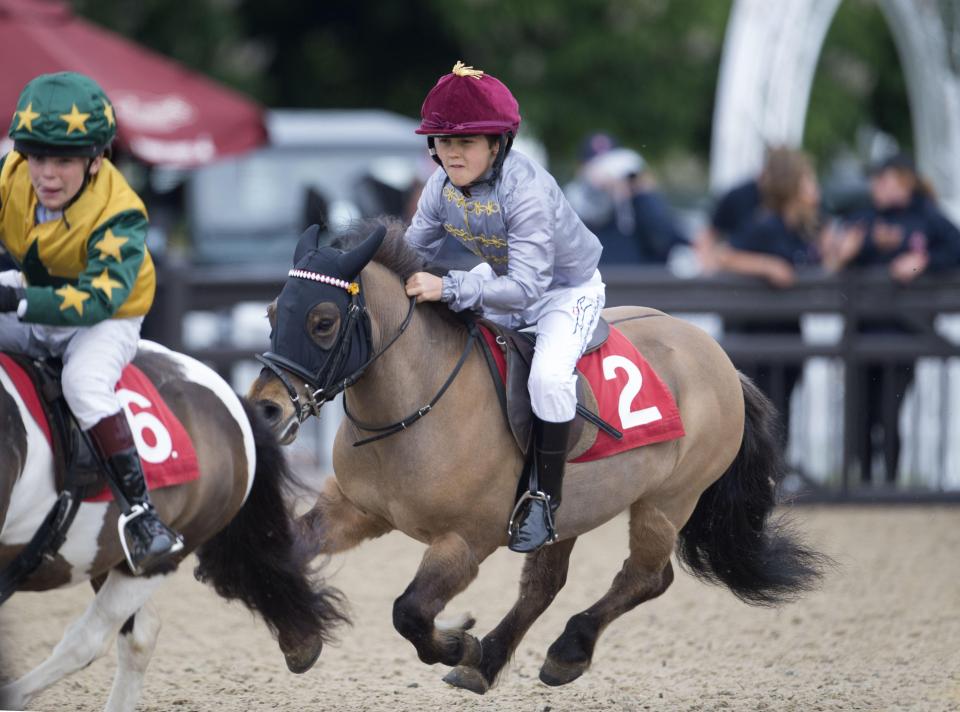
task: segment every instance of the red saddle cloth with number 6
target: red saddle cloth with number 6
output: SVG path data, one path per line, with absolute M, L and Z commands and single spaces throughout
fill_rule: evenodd
M 139 368 L 130 363 L 125 369 L 116 387 L 116 391 L 127 417 L 142 464 L 148 489 L 152 490 L 192 481 L 199 477 L 198 461 L 194 447 L 183 425 L 163 400 L 153 384 Z M 53 448 L 53 438 L 43 405 L 32 379 L 20 365 L 5 354 L 0 353 L 0 365 L 13 382 L 22 400 L 49 443 Z M 100 492 L 85 499 L 85 501 L 110 501 L 113 497 L 106 485 Z
M 619 439 L 601 429 L 596 429 L 596 436 L 592 443 L 573 448 L 571 462 L 586 462 L 604 458 L 645 445 L 677 439 L 685 434 L 679 411 L 672 393 L 637 349 L 619 330 L 611 325 L 608 339 L 599 348 L 583 355 L 576 366 L 581 378 L 579 393 L 581 404 L 586 406 L 584 395 L 584 380 L 595 401 L 596 414 L 623 434 Z M 507 362 L 504 356 L 503 345 L 485 325 L 481 325 L 481 332 L 495 361 L 503 383 L 507 383 Z

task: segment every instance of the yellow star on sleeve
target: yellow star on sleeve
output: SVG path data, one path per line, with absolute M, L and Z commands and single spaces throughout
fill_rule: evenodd
M 115 288 L 120 288 L 124 286 L 121 282 L 111 279 L 106 268 L 104 268 L 103 272 L 90 282 L 93 286 L 107 294 L 108 299 L 112 300 L 112 290 Z
M 75 130 L 85 134 L 87 131 L 85 125 L 85 121 L 89 119 L 90 113 L 83 113 L 79 112 L 75 102 L 69 114 L 61 114 L 60 118 L 68 124 L 67 135 L 71 134 Z
M 103 101 L 104 106 L 103 113 L 107 120 L 109 126 L 114 126 L 116 122 L 114 114 L 114 110 L 111 104 L 106 101 Z
M 103 260 L 107 257 L 112 257 L 118 262 L 122 261 L 121 252 L 120 247 L 127 242 L 130 238 L 122 237 L 118 237 L 113 234 L 112 230 L 108 228 L 105 232 L 105 234 L 101 241 L 95 246 L 100 252 L 100 259 Z
M 63 300 L 60 306 L 60 312 L 73 307 L 81 317 L 83 314 L 83 304 L 91 295 L 78 289 L 68 284 L 54 292 Z
M 40 116 L 40 114 L 32 111 L 32 101 L 24 110 L 15 112 L 19 119 L 17 130 L 26 127 L 32 134 L 32 121 Z

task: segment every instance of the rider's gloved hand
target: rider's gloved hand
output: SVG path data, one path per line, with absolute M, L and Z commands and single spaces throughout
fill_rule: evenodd
M 8 286 L 0 285 L 0 313 L 5 312 L 16 311 L 20 301 L 23 297 L 24 290 L 20 288 L 16 288 Z

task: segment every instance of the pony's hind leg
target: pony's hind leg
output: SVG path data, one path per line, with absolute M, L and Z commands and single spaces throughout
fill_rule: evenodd
M 18 680 L 0 689 L 0 707 L 11 709 L 25 709 L 33 697 L 63 677 L 87 666 L 104 653 L 123 624 L 143 606 L 166 579 L 166 574 L 147 577 L 133 577 L 119 569 L 113 569 L 89 606 L 79 619 L 70 625 L 48 659 Z
M 540 680 L 549 685 L 561 685 L 575 680 L 589 667 L 598 637 L 613 620 L 643 602 L 658 596 L 668 588 L 673 579 L 673 572 L 670 560 L 677 534 L 676 528 L 659 509 L 637 501 L 630 509 L 630 553 L 606 594 L 590 608 L 570 618 L 563 633 L 550 647 L 540 673 Z
M 527 555 L 522 573 L 518 599 L 510 611 L 496 627 L 481 640 L 482 658 L 475 666 L 461 665 L 450 671 L 444 679 L 449 684 L 483 694 L 493 685 L 498 675 L 529 628 L 552 602 L 565 583 L 571 554 L 576 537 L 540 549 Z
M 476 665 L 480 659 L 480 642 L 466 631 L 467 623 L 459 627 L 441 629 L 435 625 L 435 618 L 452 598 L 465 589 L 478 573 L 480 561 L 486 556 L 480 557 L 458 533 L 447 533 L 433 540 L 425 553 L 415 578 L 400 597 L 393 604 L 393 621 L 395 629 L 413 644 L 421 660 L 429 664 L 440 663 L 451 666 L 461 664 Z
M 145 672 L 155 648 L 160 629 L 160 618 L 153 604 L 148 601 L 140 610 L 126 621 L 120 630 L 117 644 L 118 666 L 109 698 L 104 712 L 123 712 L 135 708 L 141 694 Z

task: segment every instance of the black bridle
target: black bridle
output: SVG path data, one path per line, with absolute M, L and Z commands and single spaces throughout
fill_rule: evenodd
M 301 424 L 311 415 L 319 416 L 320 408 L 356 382 L 371 364 L 386 352 L 404 332 L 411 322 L 417 299 L 411 296 L 409 310 L 397 333 L 380 350 L 376 352 L 351 373 L 343 377 L 340 372 L 349 353 L 352 340 L 360 333 L 370 346 L 372 337 L 369 315 L 362 293 L 362 288 L 352 294 L 334 344 L 322 365 L 314 372 L 291 358 L 269 351 L 255 357 L 280 380 L 287 392 L 296 411 L 297 419 Z M 291 373 L 301 379 L 308 388 L 307 397 L 302 402 L 296 388 L 286 373 Z
M 340 377 L 339 372 L 356 332 L 361 329 L 369 344 L 372 340 L 370 321 L 366 306 L 359 292 L 353 294 L 335 343 L 323 365 L 314 374 L 295 361 L 270 351 L 255 357 L 281 381 L 295 410 L 298 422 L 302 423 L 311 415 L 319 416 L 320 408 L 359 380 L 368 367 L 385 353 L 400 337 L 411 323 L 416 304 L 416 297 L 411 297 L 408 312 L 395 335 L 357 369 L 345 377 Z M 359 429 L 378 434 L 355 442 L 355 448 L 387 437 L 403 430 L 430 412 L 452 383 L 462 368 L 476 340 L 477 330 L 471 321 L 468 325 L 469 335 L 465 348 L 450 375 L 432 399 L 424 406 L 397 422 L 384 426 L 368 425 L 357 420 L 348 410 L 345 395 L 343 404 L 346 417 Z M 288 372 L 300 378 L 308 388 L 306 398 L 301 400 L 300 395 L 288 376 Z

